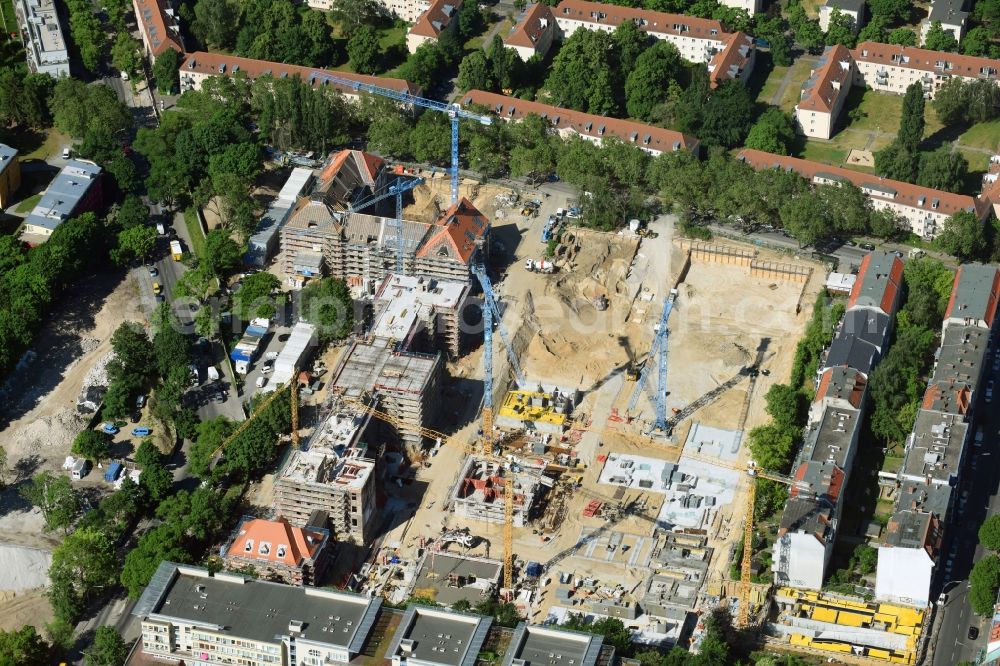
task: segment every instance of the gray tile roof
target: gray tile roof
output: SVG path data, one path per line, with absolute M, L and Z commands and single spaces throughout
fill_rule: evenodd
M 72 216 L 78 205 L 97 180 L 102 171 L 101 167 L 91 162 L 82 160 L 71 160 L 52 181 L 38 203 L 25 220 L 26 224 L 53 230 Z

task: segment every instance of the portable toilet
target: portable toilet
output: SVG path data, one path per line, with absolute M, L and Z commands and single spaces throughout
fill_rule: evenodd
M 90 464 L 88 460 L 84 459 L 81 459 L 76 461 L 72 469 L 71 474 L 73 480 L 80 480 L 86 476 L 90 468 Z
M 106 482 L 113 483 L 116 481 L 122 470 L 122 463 L 114 462 L 109 465 L 104 475 L 104 479 Z

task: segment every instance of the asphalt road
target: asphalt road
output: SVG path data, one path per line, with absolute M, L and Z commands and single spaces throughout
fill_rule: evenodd
M 982 447 L 970 443 L 971 450 L 958 491 L 960 493 L 950 531 L 943 548 L 942 562 L 932 599 L 942 589 L 947 592 L 947 600 L 939 599 L 937 624 L 940 628 L 935 640 L 934 666 L 954 666 L 964 661 L 975 663 L 980 651 L 985 648 L 989 632 L 990 618 L 981 618 L 972 612 L 968 599 L 968 576 L 973 564 L 988 553 L 978 544 L 978 528 L 985 519 L 1000 512 L 1000 493 L 997 486 L 1000 479 L 995 472 L 1000 449 L 1000 412 L 996 409 L 999 396 L 989 403 L 985 403 L 985 391 L 981 391 L 984 399 L 978 406 L 973 433 L 981 427 L 984 434 Z M 991 360 L 984 382 L 993 379 L 1000 385 L 1000 372 L 994 372 Z M 970 626 L 979 629 L 978 639 L 970 640 L 968 636 Z M 951 560 L 951 574 L 947 574 L 947 562 Z M 963 501 L 962 497 L 967 490 L 969 496 Z

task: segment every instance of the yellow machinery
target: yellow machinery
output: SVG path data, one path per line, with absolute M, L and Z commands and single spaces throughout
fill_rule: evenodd
M 376 408 L 355 400 L 345 399 L 353 407 L 395 427 L 417 433 L 426 438 L 454 444 L 466 452 L 480 455 L 490 461 L 502 465 L 506 463 L 504 459 L 493 454 L 491 438 L 486 434 L 492 432 L 492 411 L 483 408 L 483 440 L 481 449 L 477 452 L 474 447 L 467 446 L 445 434 L 425 427 L 412 425 Z M 504 547 L 503 568 L 505 589 L 513 589 L 513 525 L 514 503 L 514 473 L 508 469 L 504 476 L 504 513 L 503 536 Z M 489 419 L 489 428 L 486 427 Z

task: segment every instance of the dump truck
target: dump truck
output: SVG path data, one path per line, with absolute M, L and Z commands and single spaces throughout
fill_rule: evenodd
M 555 272 L 555 267 L 553 263 L 544 259 L 537 260 L 527 259 L 525 263 L 525 269 L 530 272 L 549 273 Z
M 170 248 L 172 257 L 174 261 L 181 261 L 183 257 L 183 251 L 180 242 L 177 240 L 171 240 L 170 243 Z
M 261 342 L 268 332 L 271 322 L 265 318 L 258 318 L 251 321 L 240 341 L 232 351 L 230 357 L 234 364 L 236 372 L 243 374 L 247 373 L 257 354 Z

